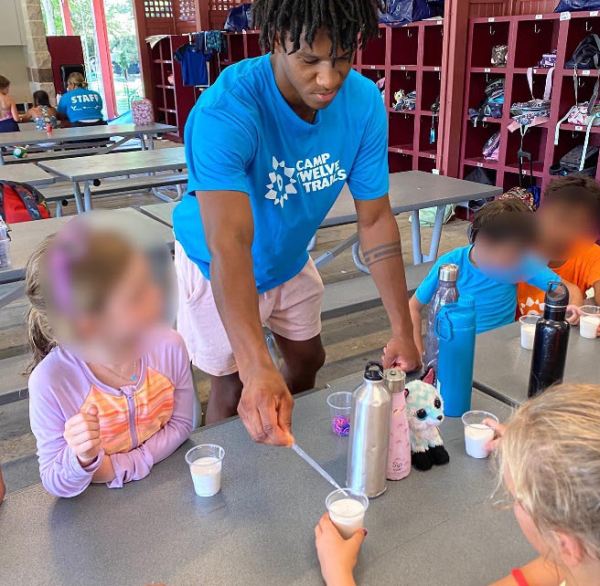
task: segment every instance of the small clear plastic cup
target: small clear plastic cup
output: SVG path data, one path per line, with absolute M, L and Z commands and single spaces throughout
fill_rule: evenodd
M 520 343 L 522 348 L 529 350 L 533 350 L 535 335 L 536 325 L 541 316 L 536 314 L 528 314 L 519 318 L 520 326 Z
M 221 488 L 222 462 L 225 454 L 224 450 L 221 446 L 214 444 L 202 444 L 190 449 L 185 455 L 185 459 L 189 466 L 196 494 L 202 497 L 209 497 L 213 496 L 219 492 Z
M 327 402 L 330 411 L 331 429 L 334 434 L 340 437 L 348 437 L 350 429 L 350 418 L 352 406 L 352 393 L 343 391 L 333 393 L 327 397 Z
M 465 446 L 467 454 L 474 458 L 487 458 L 490 452 L 487 444 L 494 438 L 494 430 L 482 422 L 486 419 L 491 419 L 499 423 L 499 419 L 491 413 L 479 410 L 473 410 L 465 413 L 462 417 L 462 421 L 464 425 L 465 439 Z
M 600 306 L 587 305 L 580 307 L 580 314 L 581 312 L 579 327 L 581 336 L 588 339 L 594 339 L 597 337 L 598 329 L 600 325 Z
M 365 495 L 354 492 L 348 489 L 337 489 L 328 495 L 325 502 L 330 518 L 344 539 L 348 539 L 353 536 L 356 531 L 364 527 L 364 517 L 369 504 L 369 500 Z

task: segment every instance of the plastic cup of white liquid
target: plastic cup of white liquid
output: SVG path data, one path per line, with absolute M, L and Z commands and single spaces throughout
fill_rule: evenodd
M 528 350 L 533 350 L 536 326 L 536 325 L 541 316 L 536 314 L 523 315 L 519 320 L 520 324 L 520 339 L 521 347 Z
M 327 497 L 325 503 L 331 520 L 345 540 L 353 536 L 356 531 L 364 527 L 364 519 L 366 511 L 368 507 L 369 501 L 365 495 L 356 493 L 348 489 L 339 489 L 330 493 Z
M 334 392 L 327 397 L 327 403 L 330 411 L 331 429 L 334 434 L 340 437 L 348 437 L 350 429 L 350 417 L 352 406 L 352 392 Z
M 221 488 L 221 483 L 222 463 L 225 453 L 224 449 L 220 446 L 215 444 L 202 444 L 196 446 L 188 451 L 185 456 L 186 461 L 190 467 L 190 470 L 196 494 L 202 497 L 209 497 L 213 496 L 219 492 Z
M 585 338 L 592 339 L 596 338 L 598 329 L 600 325 L 600 307 L 589 305 L 580 307 L 581 316 L 579 325 L 580 329 L 580 335 Z
M 462 418 L 465 434 L 465 446 L 467 454 L 474 458 L 487 458 L 490 452 L 487 446 L 490 441 L 494 438 L 494 430 L 482 422 L 486 419 L 491 419 L 499 423 L 498 417 L 488 412 L 477 410 L 465 412 Z

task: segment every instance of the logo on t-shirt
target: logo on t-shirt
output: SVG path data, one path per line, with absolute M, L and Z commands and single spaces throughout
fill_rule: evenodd
M 268 190 L 264 197 L 273 201 L 275 205 L 283 206 L 289 195 L 298 193 L 295 184 L 299 182 L 306 193 L 313 193 L 327 188 L 339 181 L 345 181 L 347 177 L 346 170 L 341 167 L 339 160 L 332 162 L 330 153 L 323 153 L 316 156 L 298 160 L 293 167 L 287 167 L 284 161 L 278 161 L 276 157 L 272 157 L 273 170 L 269 174 L 269 181 L 266 186 Z

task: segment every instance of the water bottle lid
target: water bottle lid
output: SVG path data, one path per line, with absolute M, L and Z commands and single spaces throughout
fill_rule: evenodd
M 383 366 L 379 362 L 373 361 L 369 361 L 365 367 L 364 376 L 365 380 L 374 381 L 379 381 L 383 380 Z
M 557 281 L 553 281 L 549 283 L 545 296 L 545 306 L 547 307 L 560 309 L 562 308 L 566 308 L 569 302 L 569 293 L 567 287 L 561 282 Z
M 449 281 L 454 282 L 457 280 L 459 268 L 458 265 L 449 263 L 448 264 L 444 264 L 440 266 L 438 276 L 439 280 L 444 281 Z

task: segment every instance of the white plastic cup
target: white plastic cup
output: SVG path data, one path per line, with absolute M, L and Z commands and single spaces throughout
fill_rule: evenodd
M 184 457 L 189 466 L 196 494 L 202 497 L 209 497 L 213 496 L 219 492 L 221 488 L 222 462 L 225 454 L 224 449 L 220 446 L 215 444 L 202 444 L 196 446 L 188 451 Z
M 494 415 L 486 411 L 474 410 L 465 413 L 462 417 L 465 435 L 465 445 L 466 453 L 471 457 L 480 459 L 489 457 L 490 449 L 486 446 L 494 437 L 494 430 L 482 422 L 488 418 L 498 422 L 500 420 Z
M 330 411 L 331 429 L 334 434 L 340 437 L 348 437 L 350 429 L 350 418 L 352 407 L 352 393 L 343 391 L 333 393 L 327 397 L 327 402 Z
M 528 314 L 519 318 L 520 326 L 520 339 L 521 347 L 528 350 L 532 350 L 534 345 L 536 325 L 541 316 L 536 314 Z
M 327 509 L 331 520 L 336 527 L 343 538 L 348 539 L 352 537 L 356 531 L 364 527 L 364 519 L 366 511 L 368 507 L 369 501 L 365 495 L 353 492 L 348 489 L 339 489 L 330 493 L 327 497 L 325 503 Z
M 597 336 L 598 327 L 600 326 L 600 307 L 591 305 L 581 306 L 580 310 L 581 314 L 579 328 L 580 326 L 580 335 L 585 338 L 590 339 L 595 339 Z

